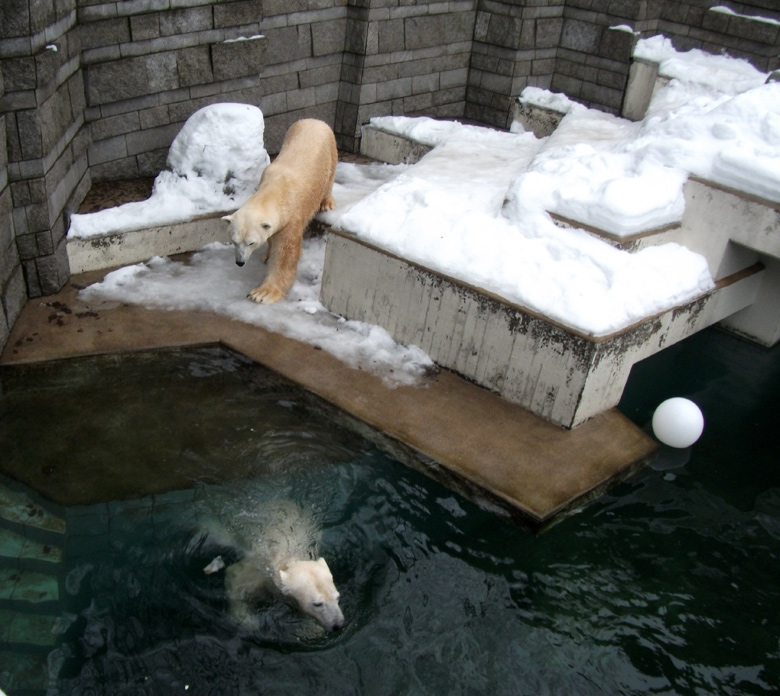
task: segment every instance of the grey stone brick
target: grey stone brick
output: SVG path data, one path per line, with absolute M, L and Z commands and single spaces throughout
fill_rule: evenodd
M 306 89 L 300 89 L 291 91 L 287 93 L 287 108 L 291 111 L 305 108 L 313 106 L 316 104 L 316 95 L 315 88 L 308 88 Z
M 88 105 L 98 105 L 130 99 L 147 94 L 151 91 L 147 74 L 147 68 L 145 58 L 141 57 L 135 57 L 116 61 L 89 66 L 86 71 L 87 101 Z
M 130 17 L 130 26 L 131 36 L 133 41 L 140 41 L 158 38 L 161 36 L 159 14 L 145 14 Z
M 49 218 L 48 206 L 44 203 L 40 203 L 30 205 L 25 208 L 25 214 L 27 222 L 27 230 L 31 233 L 35 233 L 48 230 L 51 222 Z
M 35 89 L 37 85 L 35 60 L 31 57 L 21 57 L 17 58 L 4 58 L 0 63 L 2 70 L 4 89 L 9 92 L 13 91 L 30 90 Z
M 107 118 L 101 119 L 92 124 L 92 136 L 97 141 L 104 140 L 116 136 L 139 130 L 141 126 L 138 112 L 129 112 L 127 113 Z
M 12 195 L 13 205 L 18 207 L 28 205 L 32 203 L 32 199 L 29 186 L 27 181 L 23 181 L 19 182 L 15 182 L 10 184 L 10 191 Z M 10 209 L 9 211 L 0 211 L 0 219 L 2 219 L 4 212 L 10 213 Z M 2 197 L 5 198 L 6 189 L 3 189 Z
M 43 156 L 42 136 L 37 111 L 19 111 L 16 114 L 20 151 L 20 159 L 27 160 L 39 158 Z
M 166 167 L 167 157 L 169 148 L 168 147 L 142 153 L 137 156 L 138 170 L 140 176 L 149 177 L 154 177 Z
M 261 99 L 259 105 L 264 115 L 272 116 L 284 113 L 287 109 L 286 92 L 278 92 L 276 93 L 266 94 Z
M 16 239 L 16 244 L 18 253 L 21 260 L 28 260 L 36 257 L 38 253 L 37 243 L 35 234 L 17 234 Z
M 423 48 L 433 46 L 447 46 L 457 42 L 471 40 L 474 22 L 472 13 L 463 12 L 456 14 L 444 14 L 405 18 L 405 44 L 407 49 Z
M 166 52 L 147 56 L 143 60 L 145 65 L 147 76 L 147 93 L 151 93 L 162 92 L 180 87 L 178 73 L 176 54 L 175 52 Z
M 53 254 L 41 257 L 36 260 L 36 267 L 40 291 L 43 296 L 55 294 L 62 288 L 67 281 L 69 276 L 69 268 L 67 256 L 66 246 L 63 242 L 58 247 Z
M 441 71 L 440 76 L 440 88 L 445 89 L 457 86 L 465 86 L 468 79 L 468 68 L 459 68 L 457 69 Z
M 260 22 L 263 18 L 263 0 L 245 0 L 240 2 L 233 2 L 218 4 L 213 7 L 214 13 L 214 27 L 219 28 L 250 24 L 254 22 Z
M 386 101 L 392 99 L 406 97 L 412 95 L 412 78 L 408 77 L 376 84 L 376 101 Z
M 138 112 L 141 128 L 146 129 L 151 128 L 170 123 L 169 109 L 168 105 L 162 105 L 144 109 Z
M 25 36 L 29 35 L 30 31 L 30 10 L 28 0 L 3 0 L 0 4 L 0 39 Z
M 575 20 L 564 20 L 561 39 L 561 47 L 584 53 L 595 53 L 598 48 L 604 29 L 597 25 Z
M 535 47 L 540 48 L 555 48 L 560 43 L 563 25 L 563 18 L 550 18 L 548 19 L 537 19 L 535 22 Z
M 94 182 L 123 180 L 136 178 L 140 176 L 136 157 L 125 157 L 125 158 L 108 161 L 97 165 L 90 165 L 90 172 Z
M 59 51 L 45 50 L 35 56 L 35 60 L 38 86 L 41 87 L 53 82 L 57 77 L 58 72 L 62 64 L 62 57 L 64 54 Z
M 10 274 L 3 290 L 3 306 L 5 315 L 9 328 L 13 326 L 21 313 L 28 299 L 21 263 L 15 263 Z
M 80 36 L 82 49 L 87 50 L 129 42 L 131 38 L 130 23 L 127 17 L 120 17 L 105 20 L 86 23 L 80 25 Z
M 314 24 L 311 25 L 312 56 L 319 56 L 328 55 L 341 52 L 344 46 L 346 26 L 345 20 L 338 19 Z
M 185 49 L 183 49 L 177 52 L 177 67 L 180 86 L 189 86 L 203 84 L 210 82 L 214 79 L 210 52 L 208 46 L 199 46 Z
M 178 133 L 180 129 L 179 125 L 174 123 L 168 125 L 142 131 L 136 131 L 125 136 L 126 150 L 128 155 L 136 155 L 153 150 L 163 148 L 168 148 Z
M 160 36 L 167 36 L 190 33 L 207 30 L 213 28 L 213 16 L 211 7 L 194 7 L 166 12 L 159 13 Z
M 50 230 L 47 229 L 44 231 L 36 233 L 36 239 L 39 255 L 51 255 L 54 251 L 54 246 L 52 240 L 52 235 Z
M 405 46 L 404 27 L 404 19 L 396 19 L 379 23 L 378 30 L 378 49 L 379 53 L 388 53 L 403 50 Z
M 117 160 L 127 157 L 127 150 L 124 136 L 119 136 L 102 141 L 97 141 L 92 144 L 88 151 L 89 163 L 90 167 Z
M 265 38 L 214 44 L 210 46 L 214 80 L 224 80 L 258 74 L 264 69 L 266 63 L 267 49 L 267 42 Z
M 412 78 L 412 94 L 418 94 L 426 92 L 433 92 L 439 89 L 439 73 L 431 73 L 416 76 Z
M 27 290 L 27 294 L 29 298 L 40 297 L 42 294 L 36 264 L 34 259 L 27 260 L 22 260 L 22 264 Z
M 341 69 L 341 65 L 338 63 L 325 66 L 318 68 L 302 71 L 298 73 L 301 88 L 329 83 L 337 83 L 340 81 Z

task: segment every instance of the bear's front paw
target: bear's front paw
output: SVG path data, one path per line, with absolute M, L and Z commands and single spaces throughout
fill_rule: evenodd
M 259 287 L 254 289 L 248 294 L 248 298 L 257 303 L 262 304 L 273 304 L 284 298 L 284 294 L 277 286 L 269 286 L 264 284 Z

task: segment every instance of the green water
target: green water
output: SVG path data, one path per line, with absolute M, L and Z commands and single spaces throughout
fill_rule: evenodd
M 636 367 L 620 407 L 639 424 L 647 423 L 657 402 L 669 396 L 688 396 L 700 405 L 707 421 L 702 439 L 689 451 L 664 450 L 656 463 L 540 537 L 531 536 L 393 460 L 334 423 L 293 390 L 258 377 L 254 393 L 264 427 L 200 426 L 216 437 L 170 450 L 164 467 L 186 470 L 186 461 L 209 462 L 209 450 L 220 453 L 210 467 L 226 466 L 232 475 L 213 474 L 207 483 L 131 500 L 69 507 L 62 612 L 70 623 L 50 660 L 60 675 L 52 694 L 529 694 L 767 694 L 780 692 L 780 350 L 764 350 L 718 331 L 706 331 Z M 230 618 L 221 574 L 203 575 L 209 549 L 195 544 L 200 502 L 226 490 L 236 492 L 235 500 L 250 507 L 287 497 L 314 511 L 323 529 L 321 547 L 339 588 L 346 627 L 336 634 L 323 634 L 277 596 L 259 606 L 257 627 L 241 631 Z M 232 357 L 185 352 L 183 366 L 169 370 L 198 385 L 194 391 L 246 403 L 241 387 L 255 368 Z M 106 426 L 123 417 L 105 403 Z M 136 371 L 141 385 L 149 388 L 149 371 Z M 59 451 L 60 467 L 68 467 L 68 452 Z M 101 430 L 101 448 L 111 448 L 109 437 Z M 78 409 L 61 403 L 51 413 Z M 220 412 L 220 404 L 211 401 L 205 411 Z M 9 413 L 0 410 L 0 428 Z

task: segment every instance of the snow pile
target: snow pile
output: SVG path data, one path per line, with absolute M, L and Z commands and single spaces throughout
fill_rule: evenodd
M 72 216 L 68 236 L 85 238 L 184 222 L 203 215 L 235 211 L 256 191 L 262 171 L 270 160 L 263 143 L 264 123 L 261 109 L 247 104 L 221 103 L 202 108 L 188 119 L 171 145 L 167 162 L 168 169 L 157 175 L 151 197 L 145 201 L 131 203 L 90 214 Z

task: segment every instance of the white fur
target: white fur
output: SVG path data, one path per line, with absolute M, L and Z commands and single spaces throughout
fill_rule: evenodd
M 316 547 L 319 530 L 311 516 L 290 501 L 277 501 L 263 516 L 264 524 L 256 530 L 249 542 L 250 547 L 240 561 L 230 566 L 226 572 L 226 585 L 232 614 L 240 621 L 251 621 L 253 604 L 274 586 L 284 595 L 294 600 L 301 612 L 310 616 L 329 632 L 343 627 L 344 618 L 338 603 L 339 594 L 326 561 L 317 555 Z

